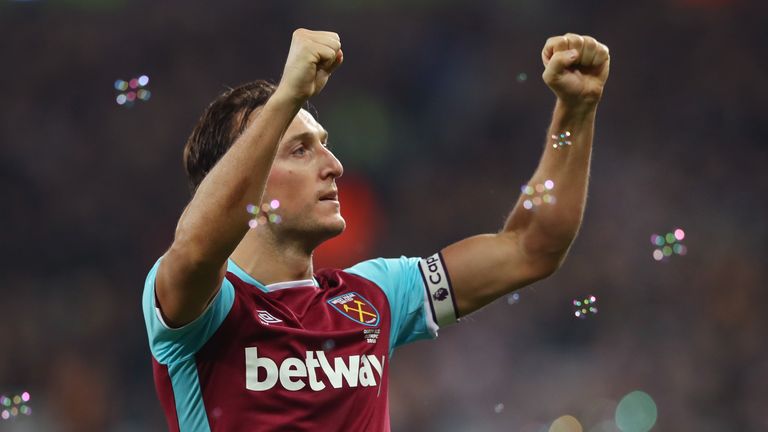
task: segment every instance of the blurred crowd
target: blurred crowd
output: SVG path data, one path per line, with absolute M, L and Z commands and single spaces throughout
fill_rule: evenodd
M 767 272 L 768 150 L 762 128 L 768 124 L 768 68 L 765 29 L 768 4 L 759 0 L 652 0 L 648 2 L 534 0 L 247 1 L 201 2 L 5 0 L 0 5 L 0 197 L 0 260 L 0 395 L 30 393 L 31 414 L 0 421 L 0 431 L 161 431 L 166 427 L 154 389 L 140 302 L 145 273 L 170 244 L 176 222 L 189 197 L 181 161 L 183 143 L 204 107 L 223 89 L 257 78 L 279 79 L 293 28 L 335 30 L 341 34 L 346 61 L 313 104 L 346 171 L 340 182 L 342 211 L 356 209 L 350 219 L 370 235 L 346 248 L 330 247 L 318 253 L 322 265 L 347 266 L 363 258 L 429 255 L 463 237 L 498 230 L 534 169 L 543 148 L 554 97 L 541 80 L 541 48 L 548 36 L 572 32 L 592 35 L 611 48 L 611 74 L 598 114 L 588 203 L 583 226 L 562 268 L 554 275 L 441 330 L 439 339 L 399 348 L 392 361 L 390 401 L 393 431 L 546 431 L 556 418 L 572 414 L 588 432 L 618 431 L 613 420 L 618 400 L 636 389 L 651 395 L 659 411 L 654 431 L 768 431 Z M 115 103 L 114 80 L 148 75 L 151 98 L 128 107 Z M 655 261 L 649 237 L 683 228 L 688 254 Z M 572 301 L 594 294 L 599 313 L 576 319 Z

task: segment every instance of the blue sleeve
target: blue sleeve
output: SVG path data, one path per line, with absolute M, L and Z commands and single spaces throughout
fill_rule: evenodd
M 196 353 L 208 340 L 219 327 L 230 311 L 234 302 L 234 287 L 225 277 L 219 290 L 202 315 L 191 322 L 179 328 L 171 328 L 163 320 L 159 309 L 156 304 L 155 287 L 156 272 L 162 257 L 157 261 L 149 272 L 146 279 L 142 299 L 142 307 L 151 353 L 160 364 L 171 364 L 188 359 Z
M 377 258 L 359 263 L 345 271 L 362 277 L 375 283 L 384 291 L 390 306 L 391 318 L 390 341 L 390 352 L 399 346 L 421 339 L 433 338 L 437 336 L 437 326 L 426 308 L 425 301 L 426 289 L 419 268 L 420 258 L 409 258 L 402 256 L 398 259 L 391 259 Z

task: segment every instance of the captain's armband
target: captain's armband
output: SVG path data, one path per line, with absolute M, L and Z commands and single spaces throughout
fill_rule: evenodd
M 426 290 L 426 297 L 434 320 L 438 326 L 443 326 L 455 323 L 458 321 L 455 297 L 448 273 L 445 267 L 442 254 L 439 252 L 431 256 L 420 260 L 419 267 L 424 283 Z

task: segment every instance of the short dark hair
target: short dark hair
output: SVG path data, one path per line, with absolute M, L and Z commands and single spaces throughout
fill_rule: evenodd
M 183 161 L 192 194 L 194 194 L 201 182 L 246 128 L 250 117 L 253 111 L 264 105 L 274 92 L 277 87 L 273 84 L 263 80 L 257 80 L 230 89 L 219 95 L 206 109 L 198 121 L 187 141 L 184 148 Z

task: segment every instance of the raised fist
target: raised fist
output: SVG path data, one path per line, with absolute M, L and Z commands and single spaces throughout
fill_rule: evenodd
M 545 69 L 542 75 L 543 79 L 561 101 L 570 106 L 585 106 L 596 105 L 601 98 L 604 86 L 609 74 L 610 57 L 608 47 L 600 43 L 592 37 L 568 33 L 562 36 L 556 36 L 548 39 L 542 51 L 542 58 Z
M 319 31 L 313 31 L 305 29 L 297 29 L 293 34 L 290 48 L 281 80 L 278 86 L 278 90 L 301 102 L 319 93 L 328 81 L 330 74 L 343 62 L 343 56 L 340 39 L 338 33 Z

